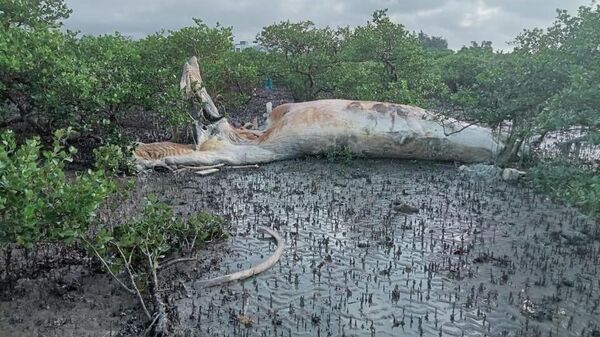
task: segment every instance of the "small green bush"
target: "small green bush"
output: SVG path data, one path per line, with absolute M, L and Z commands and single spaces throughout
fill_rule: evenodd
M 342 146 L 340 147 L 335 147 L 330 149 L 324 153 L 327 160 L 331 162 L 340 161 L 347 163 L 351 162 L 354 158 L 354 155 L 350 147 L 346 146 Z
M 132 156 L 133 150 L 133 145 L 125 145 L 121 146 L 116 144 L 107 144 L 94 149 L 95 163 L 95 168 L 98 170 L 103 170 L 108 173 L 114 174 L 122 172 L 125 173 L 133 173 L 135 170 L 135 164 Z
M 600 175 L 596 169 L 573 165 L 572 163 L 561 161 L 552 161 L 539 164 L 531 168 L 529 172 L 533 186 L 555 197 L 563 199 L 586 212 L 597 219 L 600 219 Z
M 154 321 L 148 329 L 153 328 L 156 334 L 164 335 L 167 328 L 166 306 L 163 300 L 163 296 L 159 289 L 161 283 L 160 270 L 176 263 L 194 261 L 193 250 L 201 243 L 212 238 L 223 236 L 221 225 L 223 220 L 219 217 L 204 213 L 195 214 L 186 219 L 175 214 L 170 206 L 159 202 L 155 196 L 149 196 L 141 215 L 135 219 L 112 228 L 105 227 L 91 237 L 82 238 L 91 252 L 100 260 L 105 268 L 118 283 L 126 290 L 132 294 L 136 295 L 147 319 Z M 145 297 L 151 297 L 154 310 L 149 310 Z M 177 258 L 173 255 L 182 255 L 185 257 Z
M 0 246 L 15 244 L 28 248 L 39 242 L 73 242 L 79 234 L 86 232 L 92 223 L 101 204 L 115 189 L 115 183 L 101 170 L 87 172 L 69 177 L 64 170 L 65 163 L 70 162 L 76 151 L 73 147 L 66 148 L 62 145 L 70 131 L 66 130 L 55 131 L 53 147 L 49 150 L 43 150 L 39 138 L 28 139 L 23 145 L 18 146 L 13 133 L 9 131 L 3 132 L 0 137 Z
M 195 214 L 186 219 L 174 214 L 172 207 L 158 201 L 155 196 L 148 196 L 146 204 L 140 216 L 132 221 L 123 223 L 113 228 L 102 228 L 99 233 L 94 235 L 93 247 L 100 254 L 102 259 L 117 267 L 117 271 L 122 270 L 123 259 L 117 254 L 119 250 L 125 253 L 133 265 L 143 265 L 149 255 L 158 264 L 161 260 L 178 252 L 191 253 L 197 245 L 214 237 L 222 236 L 221 225 L 223 221 L 220 217 L 214 216 L 204 212 Z
M 193 260 L 194 249 L 201 243 L 216 237 L 223 237 L 221 218 L 205 213 L 198 213 L 185 218 L 176 215 L 171 207 L 158 201 L 156 197 L 150 195 L 140 216 L 116 226 L 99 226 L 96 216 L 99 208 L 111 195 L 118 196 L 116 182 L 105 173 L 105 169 L 111 173 L 121 170 L 128 157 L 120 146 L 112 145 L 96 149 L 97 169 L 71 175 L 64 171 L 65 163 L 71 161 L 76 150 L 63 145 L 71 130 L 60 130 L 55 132 L 53 146 L 48 150 L 43 149 L 39 138 L 28 139 L 22 146 L 17 144 L 14 134 L 10 130 L 0 134 L 0 248 L 6 249 L 6 269 L 10 270 L 10 258 L 13 248 L 32 248 L 39 243 L 56 243 L 69 245 L 82 242 L 92 255 L 97 257 L 109 273 L 128 291 L 137 296 L 148 319 L 159 317 L 155 322 L 155 329 L 163 332 L 166 328 L 165 305 L 159 292 L 160 270 L 176 263 Z M 150 315 L 143 293 L 152 297 L 154 315 Z M 176 255 L 184 256 L 180 258 L 171 258 Z

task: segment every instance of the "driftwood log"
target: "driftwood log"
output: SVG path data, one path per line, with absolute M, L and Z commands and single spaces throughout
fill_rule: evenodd
M 255 164 L 343 150 L 360 157 L 399 158 L 467 162 L 493 162 L 503 146 L 489 128 L 458 121 L 414 106 L 368 101 L 336 100 L 321 100 L 308 102 L 284 104 L 273 109 L 267 117 L 267 128 L 261 131 L 235 128 L 220 115 L 205 89 L 198 84 L 202 82 L 197 61 L 194 56 L 185 65 L 180 86 L 188 98 L 192 100 L 194 108 L 191 115 L 195 116 L 196 144 L 190 145 L 165 142 L 161 143 L 141 144 L 136 148 L 135 157 L 139 166 L 143 169 L 161 166 L 177 169 L 185 166 L 230 165 L 240 165 Z
M 284 250 L 284 242 L 280 235 L 276 232 L 267 227 L 259 226 L 257 231 L 265 232 L 272 236 L 276 241 L 277 247 L 274 253 L 266 260 L 257 265 L 245 270 L 207 280 L 204 280 L 196 282 L 195 287 L 202 289 L 202 288 L 206 288 L 221 285 L 234 281 L 241 280 L 257 275 L 269 269 L 274 265 L 275 265 L 282 255 Z

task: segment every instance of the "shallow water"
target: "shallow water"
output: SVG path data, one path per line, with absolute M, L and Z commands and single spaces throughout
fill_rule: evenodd
M 178 335 L 190 336 L 600 336 L 599 234 L 592 222 L 570 208 L 560 205 L 521 187 L 499 182 L 473 181 L 461 176 L 454 166 L 437 164 L 379 160 L 355 160 L 345 164 L 311 159 L 270 164 L 257 169 L 225 171 L 209 177 L 197 177 L 192 174 L 151 178 L 148 186 L 183 212 L 208 208 L 225 216 L 232 225 L 232 237 L 219 247 L 223 253 L 220 260 L 205 261 L 212 271 L 200 277 L 206 279 L 248 268 L 267 258 L 275 249 L 274 241 L 257 234 L 256 225 L 274 227 L 286 241 L 285 253 L 276 266 L 252 279 L 203 290 L 196 279 L 181 280 L 180 291 L 171 294 L 170 303 L 177 307 Z

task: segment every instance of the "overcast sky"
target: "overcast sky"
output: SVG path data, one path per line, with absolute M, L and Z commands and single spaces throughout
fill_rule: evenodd
M 491 40 L 496 48 L 508 49 L 507 43 L 525 28 L 546 27 L 553 22 L 556 8 L 566 9 L 574 13 L 579 6 L 591 4 L 591 0 L 170 0 L 65 0 L 74 13 L 65 23 L 66 27 L 87 34 L 102 34 L 117 31 L 136 39 L 163 29 L 176 29 L 193 24 L 192 17 L 197 17 L 212 25 L 219 21 L 222 25 L 234 27 L 235 40 L 253 40 L 264 26 L 284 20 L 296 21 L 310 19 L 318 25 L 340 26 L 365 24 L 374 10 L 388 8 L 388 13 L 394 22 L 402 23 L 411 31 L 423 31 L 429 35 L 442 36 L 448 40 L 450 47 L 455 49 L 474 41 Z

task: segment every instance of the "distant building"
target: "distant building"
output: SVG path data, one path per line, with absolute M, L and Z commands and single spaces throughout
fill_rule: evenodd
M 234 44 L 234 49 L 236 52 L 240 52 L 246 49 L 251 48 L 260 51 L 266 51 L 266 48 L 265 48 L 256 42 L 258 41 L 254 41 L 251 43 L 247 41 L 242 40 Z
M 243 51 L 245 49 L 249 48 L 250 44 L 249 46 L 248 41 L 240 41 L 234 45 L 235 51 L 238 52 Z

